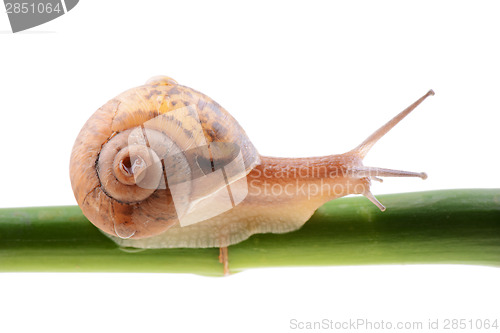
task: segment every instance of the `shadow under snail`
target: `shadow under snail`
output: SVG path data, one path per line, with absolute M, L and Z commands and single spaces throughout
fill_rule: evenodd
M 159 76 L 148 80 L 146 84 L 126 91 L 111 100 L 95 112 L 80 131 L 72 151 L 70 165 L 70 178 L 76 199 L 84 214 L 92 223 L 120 245 L 141 248 L 202 247 L 219 247 L 225 273 L 228 273 L 227 246 L 240 242 L 257 233 L 283 233 L 297 230 L 309 219 L 316 209 L 328 201 L 351 194 L 362 194 L 383 211 L 385 207 L 370 193 L 371 180 L 381 181 L 380 177 L 427 177 L 425 173 L 421 173 L 363 166 L 362 160 L 376 142 L 425 99 L 435 93 L 431 90 L 375 132 L 354 149 L 343 154 L 305 158 L 283 158 L 260 156 L 243 129 L 227 111 L 206 95 L 179 84 L 169 77 Z

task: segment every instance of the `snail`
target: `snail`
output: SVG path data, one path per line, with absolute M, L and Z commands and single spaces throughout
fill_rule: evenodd
M 166 76 L 150 78 L 144 85 L 125 91 L 97 110 L 85 124 L 76 139 L 70 159 L 70 178 L 75 197 L 85 216 L 95 225 L 119 245 L 139 248 L 204 247 L 219 247 L 225 272 L 228 273 L 227 246 L 240 242 L 257 233 L 283 233 L 297 230 L 309 219 L 317 208 L 328 201 L 351 194 L 362 194 L 383 211 L 385 207 L 370 192 L 371 180 L 381 181 L 380 177 L 428 177 L 425 173 L 363 166 L 363 159 L 376 142 L 429 96 L 435 93 L 431 90 L 380 128 L 354 149 L 343 154 L 305 158 L 282 158 L 261 156 L 236 120 L 222 107 L 206 95 L 185 86 Z

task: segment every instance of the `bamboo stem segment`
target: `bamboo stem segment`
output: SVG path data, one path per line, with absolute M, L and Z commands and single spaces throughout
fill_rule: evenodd
M 462 189 L 385 195 L 380 196 L 388 210 L 382 213 L 364 197 L 343 198 L 332 201 L 319 208 L 310 220 L 300 230 L 285 234 L 260 234 L 228 248 L 229 268 L 232 273 L 255 267 L 396 264 L 460 264 L 500 266 L 500 189 Z M 223 276 L 223 268 L 218 259 L 219 248 L 193 249 L 189 248 L 144 250 L 119 247 L 105 236 L 84 217 L 77 206 L 44 207 L 0 209 L 0 272 L 152 272 L 193 273 L 205 275 Z

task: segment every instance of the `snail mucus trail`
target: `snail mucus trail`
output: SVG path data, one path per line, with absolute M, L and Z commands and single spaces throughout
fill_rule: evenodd
M 363 166 L 362 160 L 377 141 L 429 96 L 435 93 L 431 90 L 380 128 L 354 149 L 343 154 L 305 158 L 285 158 L 261 156 L 237 121 L 222 107 L 209 97 L 193 89 L 180 85 L 171 78 L 161 76 L 150 79 L 143 85 L 126 91 L 112 99 L 94 113 L 84 126 L 75 141 L 70 162 L 70 178 L 76 199 L 86 217 L 119 245 L 141 248 L 200 247 L 220 247 L 226 273 L 228 271 L 227 246 L 240 242 L 257 233 L 283 233 L 299 229 L 323 203 L 350 194 L 362 194 L 383 211 L 385 207 L 370 193 L 371 181 L 386 177 L 427 177 L 425 173 Z

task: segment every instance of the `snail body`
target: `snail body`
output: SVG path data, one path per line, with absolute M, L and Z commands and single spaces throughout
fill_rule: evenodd
M 298 229 L 307 221 L 318 207 L 328 201 L 351 194 L 363 194 L 381 209 L 385 209 L 370 192 L 371 180 L 386 176 L 427 178 L 424 173 L 365 167 L 362 161 L 367 152 L 378 140 L 433 92 L 429 92 L 378 130 L 355 149 L 344 154 L 305 158 L 281 158 L 260 156 L 243 129 L 227 111 L 206 95 L 179 84 L 167 77 L 154 77 L 142 86 L 131 89 L 115 97 L 94 113 L 81 130 L 73 148 L 70 164 L 70 177 L 76 200 L 87 218 L 120 245 L 144 248 L 193 247 L 223 247 L 240 242 L 257 233 L 283 233 Z

